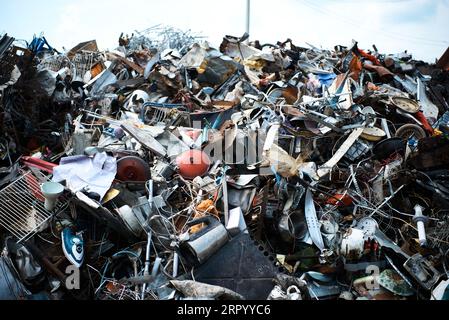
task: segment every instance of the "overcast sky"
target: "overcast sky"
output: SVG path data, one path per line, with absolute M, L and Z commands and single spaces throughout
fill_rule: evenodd
M 352 39 L 358 40 L 361 48 L 371 48 L 374 43 L 382 53 L 397 53 L 407 50 L 413 54 L 415 58 L 430 61 L 440 57 L 449 45 L 449 0 L 258 0 L 252 0 L 251 38 L 270 43 L 291 38 L 296 44 L 303 45 L 306 41 L 318 47 L 331 48 L 337 44 L 350 45 Z M 22 0 L 18 1 L 0 0 L 0 33 L 5 32 L 19 39 L 31 40 L 33 35 L 43 32 L 50 44 L 58 49 L 64 47 L 68 49 L 83 41 L 96 39 L 100 47 L 113 49 L 118 45 L 117 40 L 121 32 L 132 33 L 135 29 L 140 31 L 158 24 L 164 24 L 183 29 L 188 29 L 206 36 L 214 46 L 218 46 L 224 35 L 241 36 L 245 31 L 245 16 L 246 0 L 163 0 Z

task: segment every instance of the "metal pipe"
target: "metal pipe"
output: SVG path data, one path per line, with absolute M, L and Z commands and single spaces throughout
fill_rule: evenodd
M 173 278 L 177 278 L 178 274 L 179 258 L 178 252 L 177 254 L 175 251 L 173 261 L 173 272 L 172 274 Z
M 228 223 L 229 217 L 229 209 L 228 196 L 227 179 L 226 170 L 223 170 L 222 193 L 223 191 L 223 205 L 224 209 L 225 225 L 229 224 Z
M 152 233 L 151 231 L 147 233 L 148 238 L 147 236 L 146 256 L 145 263 L 144 276 L 149 276 L 150 260 L 150 255 L 151 243 Z M 144 300 L 144 297 L 146 289 L 146 283 L 144 284 L 143 285 L 141 297 L 141 300 Z
M 150 255 L 151 243 L 152 233 L 151 231 L 147 233 L 147 237 L 146 256 L 145 263 L 144 276 L 149 276 L 150 262 Z M 148 201 L 150 209 L 149 217 L 150 217 L 152 212 L 154 199 L 153 198 L 153 187 L 154 185 L 153 180 L 149 180 L 148 183 L 148 194 L 149 192 Z M 142 300 L 144 300 L 144 297 L 147 285 L 148 284 L 144 283 L 142 289 L 141 301 Z
M 152 212 L 154 200 L 153 198 L 154 188 L 154 182 L 153 180 L 149 180 L 148 183 L 148 193 L 149 193 L 148 197 L 148 201 L 150 208 L 150 215 Z
M 162 260 L 162 258 L 158 257 L 157 257 L 154 263 L 151 275 L 154 279 L 156 277 L 160 267 Z

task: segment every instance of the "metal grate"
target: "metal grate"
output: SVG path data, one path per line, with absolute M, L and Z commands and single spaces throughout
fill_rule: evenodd
M 21 242 L 28 239 L 36 233 L 52 216 L 52 212 L 47 211 L 44 206 L 45 199 L 42 194 L 39 181 L 48 181 L 48 178 L 38 172 L 39 178 L 30 171 L 23 171 L 21 177 L 0 191 L 0 224 Z M 60 201 L 56 207 L 55 212 L 59 211 L 64 203 Z

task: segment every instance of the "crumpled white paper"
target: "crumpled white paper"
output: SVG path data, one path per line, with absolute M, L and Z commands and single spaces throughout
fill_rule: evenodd
M 74 193 L 84 190 L 99 194 L 102 200 L 105 195 L 110 188 L 117 172 L 117 163 L 115 158 L 110 156 L 109 156 L 105 152 L 96 154 L 93 159 L 83 155 L 68 157 L 61 159 L 60 165 L 53 170 L 52 182 L 59 182 L 66 181 L 66 186 Z

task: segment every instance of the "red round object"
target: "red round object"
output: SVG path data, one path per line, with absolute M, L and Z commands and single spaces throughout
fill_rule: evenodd
M 211 162 L 207 154 L 200 150 L 191 150 L 181 154 L 181 155 L 177 157 L 176 162 L 179 169 L 179 172 L 182 177 L 186 179 L 193 179 L 199 176 L 205 175 L 209 170 Z
M 148 181 L 151 177 L 150 172 L 150 168 L 145 161 L 138 157 L 132 156 L 120 158 L 117 162 L 117 170 L 116 179 L 121 181 L 140 182 Z

